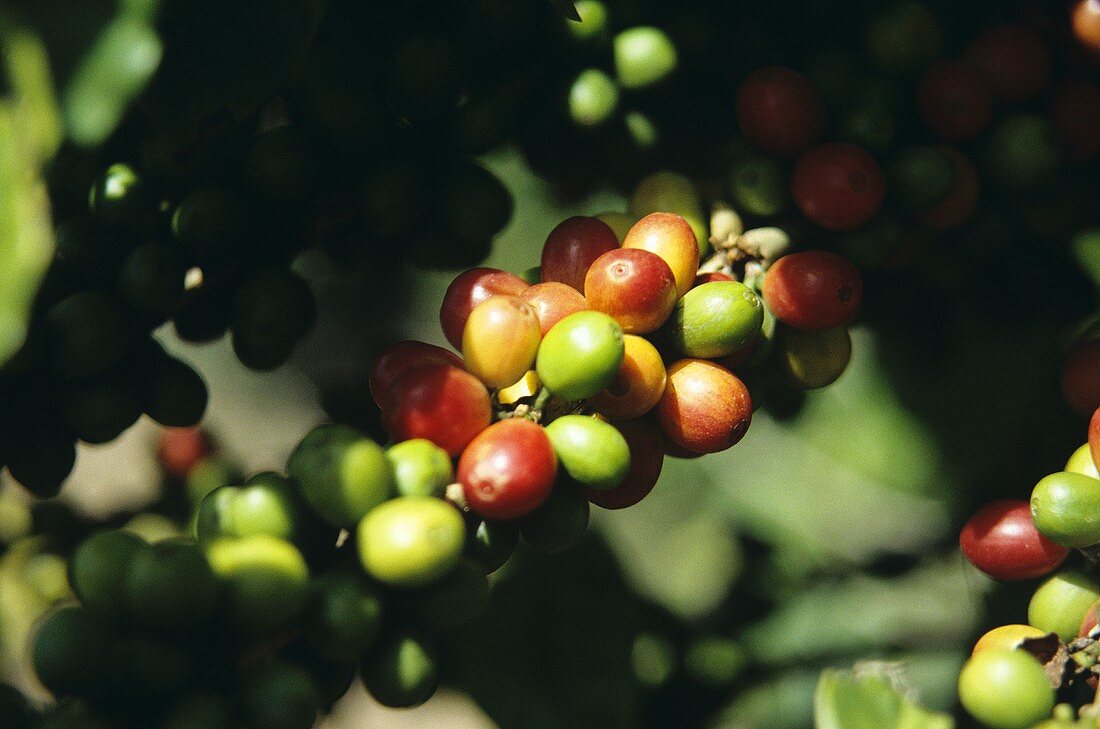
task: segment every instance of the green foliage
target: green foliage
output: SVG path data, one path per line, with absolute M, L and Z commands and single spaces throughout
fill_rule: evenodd
M 53 239 L 46 188 L 42 179 L 43 164 L 56 150 L 61 140 L 60 123 L 44 47 L 36 37 L 6 16 L 0 16 L 0 42 L 4 58 L 4 67 L 10 91 L 0 102 L 0 274 L 6 283 L 0 290 L 0 363 L 6 361 L 23 343 L 32 300 L 52 255 Z
M 928 712 L 897 691 L 886 678 L 874 675 L 859 677 L 835 671 L 827 671 L 821 677 L 815 696 L 815 709 L 814 716 L 817 729 L 953 729 L 955 723 L 948 715 Z

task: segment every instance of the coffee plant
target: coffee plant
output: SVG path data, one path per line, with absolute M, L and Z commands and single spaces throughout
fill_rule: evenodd
M 1096 0 L 765 4 L 626 0 L 416 0 L 391 7 L 341 0 L 279 0 L 261 8 L 234 0 L 9 0 L 0 14 L 0 728 L 306 729 L 407 723 L 458 727 L 1043 728 L 1100 726 L 1100 162 L 1100 4 Z

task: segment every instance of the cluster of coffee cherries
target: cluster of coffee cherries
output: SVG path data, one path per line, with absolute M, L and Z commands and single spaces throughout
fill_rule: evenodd
M 1100 608 L 1100 583 L 1094 577 L 1100 531 L 1100 413 L 1098 409 L 1091 419 L 1087 442 L 1072 453 L 1063 470 L 1044 477 L 1034 486 L 1030 501 L 1002 499 L 985 505 L 967 521 L 960 535 L 960 547 L 971 563 L 996 580 L 1025 580 L 1046 577 L 1034 592 L 1028 606 L 1027 623 L 995 627 L 980 638 L 959 678 L 960 702 L 977 720 L 997 729 L 1027 728 L 1050 717 L 1058 697 L 1075 704 L 1091 704 L 1100 666 L 1100 631 L 1097 627 L 1097 613 Z M 1081 709 L 1081 723 L 1075 723 L 1073 707 L 1060 705 L 1044 728 L 1092 726 L 1097 716 L 1092 707 Z M 1081 565 L 1065 567 L 1073 549 L 1080 551 Z
M 508 562 L 520 539 L 537 551 L 551 553 L 573 546 L 587 530 L 590 502 L 611 509 L 641 501 L 657 481 L 666 453 L 687 457 L 724 450 L 743 438 L 752 417 L 752 396 L 738 372 L 782 358 L 792 383 L 811 388 L 837 378 L 851 351 L 846 329 L 861 302 L 860 276 L 836 254 L 809 252 L 781 256 L 762 276 L 761 292 L 733 278 L 733 268 L 699 275 L 699 245 L 689 223 L 674 213 L 652 213 L 635 222 L 620 242 L 610 226 L 595 218 L 573 217 L 552 230 L 543 251 L 538 284 L 500 270 L 480 268 L 458 275 L 443 298 L 442 331 L 463 355 L 423 342 L 401 341 L 381 352 L 368 379 L 392 442 L 386 448 L 347 425 L 323 424 L 306 434 L 282 471 L 235 477 L 197 431 L 176 431 L 159 449 L 165 469 L 194 493 L 183 537 L 149 538 L 124 529 L 98 529 L 79 543 L 69 558 L 69 582 L 79 603 L 61 606 L 42 620 L 33 643 L 33 665 L 42 684 L 63 701 L 54 714 L 109 726 L 308 727 L 347 690 L 357 670 L 370 694 L 389 707 L 415 706 L 433 695 L 440 678 L 438 635 L 477 617 L 489 597 L 488 575 Z
M 830 252 L 797 252 L 778 259 L 754 286 L 734 279 L 730 268 L 699 274 L 699 245 L 690 224 L 677 214 L 658 212 L 641 217 L 620 238 L 602 219 L 579 216 L 563 221 L 548 235 L 539 266 L 522 277 L 499 269 L 476 268 L 459 275 L 447 289 L 439 316 L 445 337 L 462 355 L 423 342 L 401 342 L 382 352 L 371 378 L 372 391 L 392 440 L 428 439 L 458 459 L 456 492 L 463 506 L 488 519 L 513 520 L 537 513 L 544 503 L 573 502 L 578 525 L 587 521 L 587 501 L 610 508 L 628 507 L 645 496 L 656 482 L 664 453 L 688 457 L 725 450 L 742 439 L 751 421 L 754 397 L 739 374 L 775 362 L 791 385 L 807 389 L 828 385 L 841 374 L 851 355 L 847 326 L 856 314 L 863 294 L 859 274 L 847 260 Z

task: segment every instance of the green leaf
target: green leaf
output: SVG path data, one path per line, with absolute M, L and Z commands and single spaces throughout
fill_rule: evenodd
M 822 672 L 814 699 L 814 719 L 816 729 L 953 729 L 954 723 L 950 716 L 925 710 L 897 691 L 886 677 L 877 675 L 856 676 L 835 670 Z
M 740 637 L 759 661 L 778 666 L 824 658 L 841 653 L 857 654 L 886 645 L 924 647 L 962 642 L 978 628 L 982 617 L 982 594 L 993 585 L 955 554 L 948 558 L 919 567 L 900 577 L 888 579 L 857 574 L 843 581 L 826 580 L 814 585 L 802 585 L 764 619 L 746 628 Z
M 706 494 L 714 489 L 711 479 L 695 460 L 669 459 L 665 463 L 660 482 L 646 499 L 629 509 L 610 512 L 594 510 L 594 523 L 605 537 L 615 554 L 631 587 L 639 594 L 662 605 L 682 619 L 691 620 L 703 617 L 719 606 L 740 574 L 743 560 L 737 535 L 726 515 L 710 507 Z
M 41 174 L 44 161 L 55 152 L 60 142 L 60 127 L 45 50 L 34 35 L 14 25 L 7 17 L 0 17 L 0 39 L 10 94 L 0 100 L 0 278 L 4 283 L 0 288 L 0 365 L 22 345 L 26 335 L 31 306 L 39 283 L 52 257 L 53 233 L 47 190 Z
M 158 66 L 162 53 L 161 42 L 154 30 L 142 16 L 148 14 L 144 9 L 130 14 L 123 14 L 106 26 L 77 70 L 64 92 L 64 113 L 69 136 L 76 143 L 83 146 L 93 146 L 104 140 L 117 126 L 131 101 L 146 85 Z M 127 7 L 137 5 L 130 2 Z

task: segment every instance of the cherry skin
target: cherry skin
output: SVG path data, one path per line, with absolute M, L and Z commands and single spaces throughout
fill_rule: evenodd
M 952 163 L 955 173 L 955 181 L 953 186 L 944 198 L 932 206 L 917 214 L 918 219 L 927 227 L 938 232 L 957 228 L 972 217 L 979 201 L 980 185 L 978 173 L 973 163 L 955 148 L 945 146 L 941 147 Z
M 917 86 L 916 93 L 918 109 L 925 126 L 935 135 L 946 141 L 961 141 L 977 138 L 989 125 L 993 116 L 993 92 L 989 82 L 979 71 L 967 64 L 956 61 L 944 61 L 933 65 L 924 72 Z
M 1067 159 L 1073 162 L 1083 162 L 1096 158 L 1100 153 L 1100 88 L 1086 80 L 1070 78 L 1060 82 L 1051 95 L 1048 105 L 1048 116 L 1053 127 L 1061 140 Z M 1097 3 L 1098 32 L 1100 30 L 1100 2 Z
M 728 282 L 735 281 L 734 277 L 724 272 L 716 271 L 718 272 L 710 272 L 697 275 L 693 284 L 693 288 L 709 282 L 723 281 Z
M 683 217 L 672 213 L 655 212 L 645 216 L 632 227 L 624 238 L 622 247 L 628 249 L 643 249 L 655 254 L 665 260 L 672 272 L 676 283 L 677 297 L 683 296 L 692 287 L 699 265 L 699 250 L 695 234 L 690 225 Z
M 1078 0 L 1071 11 L 1071 22 L 1073 34 L 1076 40 L 1091 53 L 1100 55 L 1100 0 Z
M 446 364 L 462 368 L 463 361 L 457 354 L 438 346 L 415 340 L 403 340 L 386 347 L 377 357 L 368 378 L 370 392 L 375 402 L 381 407 L 387 394 L 391 392 L 394 382 L 410 370 L 420 366 L 431 364 Z
M 1095 465 L 1100 469 L 1100 406 L 1094 412 L 1090 420 L 1088 432 L 1088 442 L 1091 455 Z
M 535 309 L 516 296 L 493 295 L 479 304 L 471 313 L 466 323 L 463 336 L 463 352 L 466 369 L 489 387 L 500 388 L 514 384 L 533 366 L 541 338 L 539 322 Z
M 630 453 L 630 467 L 621 484 L 610 490 L 585 489 L 584 494 L 591 503 L 606 509 L 620 509 L 630 507 L 644 499 L 652 490 L 659 478 L 664 460 L 663 446 L 664 438 L 656 423 L 650 417 L 614 423 L 626 440 Z
M 595 411 L 612 420 L 632 420 L 645 414 L 656 405 L 664 391 L 667 375 L 661 356 L 655 346 L 643 337 L 628 334 L 623 337 L 624 349 L 623 361 L 611 384 L 587 400 Z
M 1005 580 L 1018 580 L 1035 578 L 1049 573 L 1058 567 L 1068 555 L 1068 549 L 1052 542 L 1038 532 L 1032 520 L 1030 506 L 1027 501 L 1006 499 L 992 502 L 983 507 L 966 522 L 960 534 L 960 547 L 969 561 L 994 579 Z
M 197 427 L 185 427 L 183 428 L 166 428 L 161 437 L 157 450 L 158 460 L 170 476 L 177 479 L 186 479 L 192 468 L 213 451 L 213 444 L 206 432 Z
M 706 359 L 682 359 L 668 366 L 666 388 L 654 412 L 663 431 L 672 443 L 692 453 L 712 453 L 724 450 L 739 442 L 749 428 L 752 414 L 752 404 L 748 389 L 741 380 L 724 367 Z
M 862 299 L 862 281 L 858 269 L 844 257 L 828 251 L 806 251 L 787 255 L 777 260 L 766 273 L 763 286 L 763 297 L 768 307 L 778 320 L 794 328 L 806 331 L 819 331 L 849 324 L 857 315 Z
M 881 206 L 885 193 L 884 175 L 874 157 L 864 149 L 850 143 L 838 142 L 817 146 L 800 157 L 795 165 L 791 179 L 792 195 L 799 209 L 810 221 L 823 228 L 841 231 L 856 229 L 873 218 Z
M 453 457 L 458 455 L 476 435 L 489 426 L 492 418 L 492 410 L 487 389 L 476 377 L 460 368 L 445 364 L 432 364 L 413 369 L 396 381 L 383 409 L 383 420 L 387 431 L 392 439 L 398 442 L 415 438 L 425 438 L 449 453 Z
M 461 348 L 463 331 L 467 319 L 475 307 L 490 296 L 497 294 L 517 296 L 531 285 L 513 273 L 491 268 L 475 268 L 462 273 L 451 282 L 444 296 L 440 311 L 440 322 L 446 339 L 456 348 Z
M 531 421 L 520 418 L 513 418 L 497 422 L 477 435 L 463 452 L 458 463 L 457 475 L 467 502 L 474 512 L 487 519 L 512 520 L 528 514 L 544 502 L 553 487 L 558 468 L 557 458 L 550 440 L 543 428 Z
M 1022 25 L 1005 25 L 987 30 L 972 41 L 965 54 L 966 60 L 981 72 L 989 81 L 996 97 L 1003 101 L 1015 103 L 1025 101 L 1038 95 L 1046 86 L 1050 78 L 1052 63 L 1049 51 L 1041 38 L 1031 29 Z
M 738 90 L 735 105 L 738 124 L 743 134 L 752 144 L 765 153 L 789 159 L 798 155 L 820 139 L 824 131 L 825 121 L 825 107 L 819 91 L 807 78 L 786 67 L 770 66 L 756 70 L 744 80 Z
M 1090 415 L 1100 404 L 1100 339 L 1080 343 L 1070 352 L 1063 366 L 1061 387 L 1064 398 L 1076 412 L 1083 416 Z
M 543 247 L 541 261 L 542 282 L 559 282 L 565 284 L 583 293 L 585 276 L 592 262 L 608 251 L 618 248 L 619 242 L 613 230 L 603 221 L 592 217 L 574 216 L 558 224 L 550 233 Z
M 619 323 L 624 332 L 642 334 L 655 331 L 665 322 L 677 301 L 676 281 L 669 266 L 660 256 L 647 250 L 635 248 L 623 248 L 607 252 L 594 261 L 585 278 L 584 292 L 590 308 L 609 315 Z
M 520 299 L 534 308 L 539 321 L 541 334 L 545 335 L 557 322 L 569 315 L 589 308 L 588 303 L 583 294 L 570 286 L 560 282 L 550 281 L 533 285 L 518 296 Z

